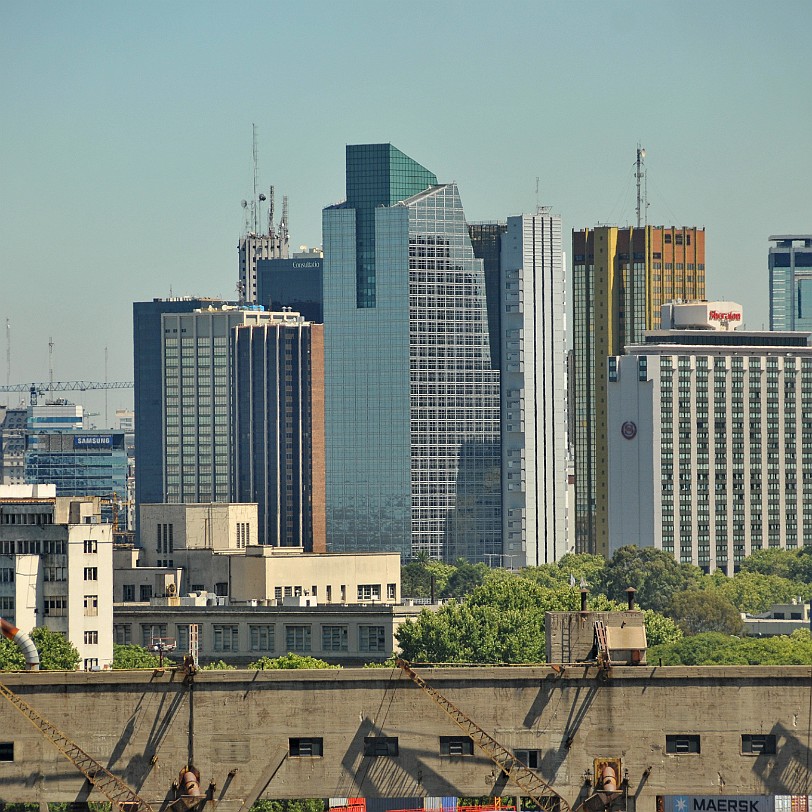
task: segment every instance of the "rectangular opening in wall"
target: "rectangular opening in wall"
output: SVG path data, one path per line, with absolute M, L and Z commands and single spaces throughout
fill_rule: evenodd
M 666 753 L 671 754 L 700 754 L 700 736 L 692 734 L 675 734 L 673 735 L 666 735 Z
M 398 737 L 391 737 L 378 736 L 374 737 L 365 737 L 364 742 L 364 755 L 374 757 L 397 756 L 399 752 L 398 747 Z
M 467 736 L 440 736 L 440 755 L 456 756 L 473 755 L 473 742 L 471 738 Z
M 535 770 L 539 769 L 541 760 L 541 751 L 537 749 L 516 749 L 514 752 L 517 758 L 525 764 L 528 768 Z
M 742 754 L 751 755 L 776 755 L 776 737 L 772 734 L 742 734 L 741 739 L 741 750 Z
M 0 762 L 14 762 L 14 742 L 0 742 Z
M 289 755 L 292 757 L 323 757 L 323 738 L 289 738 Z

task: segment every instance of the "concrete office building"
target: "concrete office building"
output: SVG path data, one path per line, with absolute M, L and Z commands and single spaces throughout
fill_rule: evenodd
M 491 351 L 496 351 L 501 373 L 502 522 L 503 554 L 500 565 L 511 567 L 533 566 L 558 560 L 567 550 L 565 513 L 567 501 L 566 424 L 566 374 L 563 258 L 560 217 L 540 208 L 536 214 L 510 217 L 505 224 L 489 223 L 469 225 L 475 255 L 483 260 L 486 279 Z
M 621 354 L 627 345 L 642 341 L 645 331 L 659 328 L 661 304 L 674 300 L 696 300 L 705 298 L 705 234 L 702 228 L 647 226 L 637 228 L 605 226 L 573 232 L 573 331 L 575 383 L 574 392 L 575 428 L 574 443 L 576 474 L 575 532 L 577 552 L 609 555 L 608 504 L 608 444 L 606 431 L 607 405 L 606 358 Z
M 234 328 L 232 336 L 233 357 L 232 418 L 234 469 L 232 500 L 238 502 L 256 502 L 259 510 L 259 544 L 300 547 L 309 552 L 325 552 L 324 348 L 323 327 L 306 322 L 298 313 L 272 313 L 262 324 L 244 324 Z
M 247 225 L 245 234 L 241 237 L 238 245 L 239 265 L 239 286 L 241 293 L 241 300 L 249 304 L 261 303 L 258 297 L 257 264 L 260 260 L 279 259 L 287 259 L 289 254 L 289 239 L 287 223 L 287 197 L 283 199 L 283 215 L 278 224 L 274 224 L 274 190 L 271 186 L 267 233 L 261 233 L 259 229 L 261 225 L 260 202 L 265 199 L 264 194 L 252 203 L 253 225 Z
M 764 548 L 796 548 L 812 544 L 812 353 L 807 332 L 742 332 L 729 329 L 742 322 L 741 308 L 729 302 L 708 302 L 697 305 L 672 305 L 674 329 L 649 332 L 642 343 L 627 347 L 625 355 L 608 358 L 609 553 L 626 544 L 653 546 L 673 554 L 678 561 L 733 574 L 752 551 Z
M 25 631 L 41 625 L 64 635 L 76 648 L 80 655 L 80 663 L 85 669 L 111 667 L 113 654 L 112 645 L 113 591 L 112 526 L 103 522 L 98 498 L 58 497 L 54 485 L 15 485 L 0 487 L 0 615 Z
M 330 550 L 397 550 L 404 558 L 420 553 L 447 560 L 488 561 L 502 555 L 500 487 L 499 373 L 490 352 L 483 266 L 474 256 L 456 184 L 438 184 L 435 175 L 389 144 L 347 146 L 347 201 L 324 210 L 325 407 L 327 448 L 327 530 Z
M 768 256 L 770 307 L 770 330 L 780 331 L 793 330 L 812 331 L 812 235 L 773 235 L 768 239 L 776 244 L 770 247 Z

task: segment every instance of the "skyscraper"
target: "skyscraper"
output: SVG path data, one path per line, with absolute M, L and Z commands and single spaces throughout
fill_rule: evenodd
M 261 324 L 237 326 L 233 332 L 234 375 L 232 396 L 235 502 L 257 502 L 259 543 L 275 546 L 302 546 L 306 552 L 326 552 L 324 509 L 324 349 L 323 326 L 311 324 L 295 313 L 271 313 L 272 319 Z
M 808 331 L 812 330 L 812 235 L 775 235 L 768 238 L 777 244 L 769 248 L 770 330 L 785 331 L 801 330 Z
M 640 228 L 599 227 L 573 232 L 573 285 L 575 402 L 569 406 L 575 409 L 576 500 L 575 511 L 576 551 L 609 555 L 608 518 L 607 393 L 606 360 L 611 355 L 621 355 L 627 344 L 642 342 L 645 331 L 659 328 L 661 304 L 677 299 L 692 300 L 705 299 L 705 234 L 703 229 L 694 228 L 645 226 Z
M 164 501 L 165 474 L 164 467 L 164 416 L 163 331 L 161 320 L 163 313 L 187 313 L 199 308 L 211 306 L 218 307 L 225 303 L 220 300 L 186 297 L 133 303 L 134 390 L 136 479 L 135 490 L 136 508 L 135 512 L 136 526 L 139 521 L 139 506 L 143 503 L 159 503 Z
M 435 175 L 389 144 L 347 146 L 347 201 L 324 210 L 325 409 L 327 448 L 327 526 L 331 550 L 391 550 L 405 556 L 425 552 L 436 559 L 486 561 L 502 554 L 500 491 L 499 374 L 490 357 L 483 263 L 474 256 L 456 184 L 438 184 Z
M 480 223 L 469 225 L 475 255 L 483 259 L 486 279 L 491 349 L 499 360 L 501 375 L 501 408 L 503 559 L 504 566 L 533 566 L 557 560 L 566 552 L 565 512 L 567 483 L 566 456 L 566 375 L 564 303 L 564 276 L 560 218 L 541 208 L 535 214 L 510 217 L 506 223 Z

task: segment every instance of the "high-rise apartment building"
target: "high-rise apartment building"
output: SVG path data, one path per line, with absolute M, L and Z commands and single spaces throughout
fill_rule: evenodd
M 575 509 L 576 551 L 609 555 L 608 509 L 607 406 L 607 357 L 620 355 L 628 344 L 642 342 L 645 331 L 659 328 L 661 304 L 671 301 L 705 299 L 705 232 L 698 228 L 652 226 L 619 228 L 612 226 L 599 226 L 594 229 L 574 231 L 572 237 L 573 267 L 573 337 L 575 382 L 574 401 L 569 407 L 575 409 L 576 504 Z
M 675 306 L 674 329 L 648 332 L 644 342 L 626 348 L 627 354 L 608 358 L 608 425 L 610 552 L 626 544 L 653 546 L 671 553 L 678 561 L 733 575 L 750 552 L 764 548 L 794 548 L 812 545 L 812 349 L 807 332 L 731 332 L 742 320 L 741 307 L 729 302 L 707 302 Z
M 501 407 L 503 566 L 532 566 L 554 561 L 567 552 L 565 518 L 567 496 L 566 441 L 566 374 L 564 300 L 564 275 L 560 217 L 541 208 L 536 214 L 511 217 L 504 223 L 481 223 L 469 225 L 475 255 L 483 260 L 486 278 L 491 349 L 498 354 L 501 377 Z
M 329 545 L 332 551 L 379 550 L 400 552 L 404 558 L 421 552 L 447 560 L 489 561 L 502 555 L 500 477 L 499 373 L 490 356 L 483 262 L 475 258 L 456 184 L 438 184 L 435 175 L 389 144 L 347 146 L 347 201 L 324 210 L 325 413 L 327 446 L 327 526 Z
M 257 502 L 259 544 L 283 547 L 298 546 L 309 552 L 326 552 L 324 497 L 325 484 L 324 439 L 324 334 L 322 325 L 312 325 L 295 312 L 271 313 L 271 320 L 258 324 L 237 326 L 233 331 L 233 398 L 234 501 L 244 503 Z
M 24 483 L 26 427 L 28 412 L 27 408 L 10 408 L 0 405 L 0 485 L 20 484 Z
M 812 235 L 776 235 L 768 237 L 770 241 L 777 243 L 770 247 L 768 255 L 770 299 L 770 330 L 782 331 L 801 330 L 808 331 L 812 330 Z

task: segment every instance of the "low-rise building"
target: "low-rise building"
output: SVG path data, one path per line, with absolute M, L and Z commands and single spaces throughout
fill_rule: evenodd
M 264 657 L 274 658 L 290 653 L 312 656 L 335 664 L 354 665 L 384 661 L 397 650 L 396 631 L 405 620 L 416 617 L 425 607 L 385 605 L 346 606 L 326 605 L 303 605 L 311 600 L 288 598 L 287 605 L 261 606 L 237 605 L 211 606 L 205 597 L 156 599 L 149 605 L 116 604 L 114 610 L 114 639 L 117 644 L 136 644 L 148 647 L 157 639 L 173 642 L 176 646 L 174 658 L 178 659 L 190 651 L 193 627 L 197 625 L 198 655 L 200 663 L 222 660 L 234 665 L 244 665 Z
M 84 669 L 106 668 L 112 664 L 113 572 L 112 524 L 102 522 L 101 501 L 98 497 L 57 497 L 55 485 L 0 485 L 0 615 L 25 631 L 43 626 L 64 635 L 78 650 Z
M 776 604 L 764 613 L 754 614 L 741 613 L 746 634 L 750 636 L 761 637 L 783 635 L 789 635 L 798 630 L 809 628 L 810 620 L 810 606 L 799 599 L 787 604 Z

